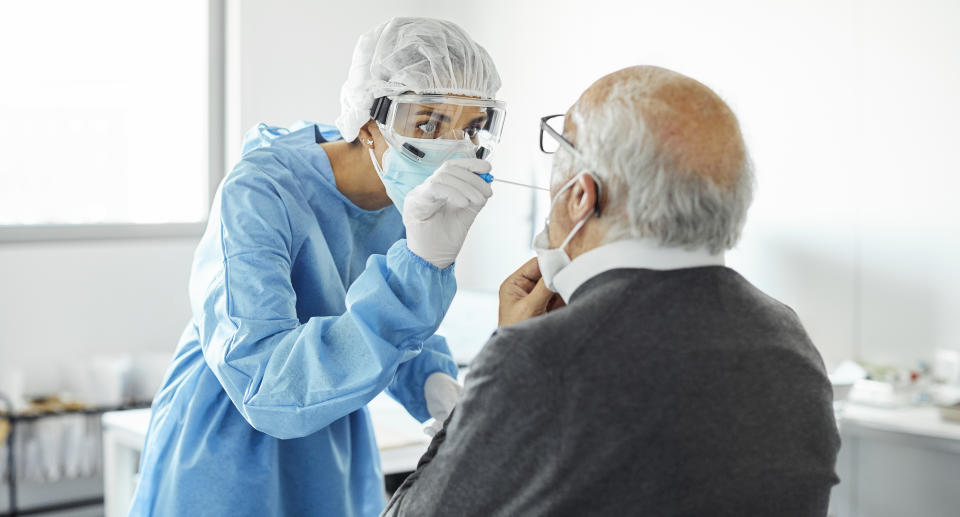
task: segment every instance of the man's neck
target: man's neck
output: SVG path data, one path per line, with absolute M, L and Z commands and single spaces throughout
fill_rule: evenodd
M 558 273 L 554 280 L 558 292 L 568 304 L 571 296 L 586 281 L 606 271 L 614 269 L 635 269 L 668 270 L 710 266 L 724 266 L 724 253 L 712 254 L 706 248 L 688 249 L 673 247 L 662 247 L 656 238 L 618 240 L 586 251 L 572 259 L 571 263 Z
M 591 250 L 602 246 L 608 232 L 608 228 L 604 225 L 600 225 L 600 220 L 591 217 L 574 237 L 568 245 L 566 250 L 571 260 L 575 260 L 579 256 Z

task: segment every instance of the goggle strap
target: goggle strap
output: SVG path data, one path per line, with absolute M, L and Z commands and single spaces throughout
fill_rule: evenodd
M 487 117 L 483 128 L 485 131 L 489 131 L 492 125 L 494 117 L 495 112 L 491 109 L 487 109 Z
M 388 97 L 385 96 L 375 99 L 370 111 L 370 117 L 379 124 L 385 124 L 389 110 L 392 101 Z

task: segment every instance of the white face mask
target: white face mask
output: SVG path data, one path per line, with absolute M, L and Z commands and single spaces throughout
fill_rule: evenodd
M 557 274 L 563 269 L 570 264 L 571 260 L 565 251 L 565 247 L 593 214 L 592 211 L 577 223 L 558 248 L 549 249 L 549 237 L 548 233 L 549 217 L 542 231 L 536 235 L 533 241 L 533 247 L 536 253 L 540 271 L 546 287 L 550 290 L 556 292 L 554 281 Z M 552 213 L 553 208 L 560 199 L 564 191 L 573 186 L 578 179 L 587 172 L 577 175 L 565 184 L 558 192 L 551 203 L 549 214 Z

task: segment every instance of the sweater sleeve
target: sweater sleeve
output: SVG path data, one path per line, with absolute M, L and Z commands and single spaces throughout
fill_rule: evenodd
M 462 399 L 414 473 L 395 494 L 388 507 L 387 514 L 400 516 L 524 514 L 524 504 L 540 497 L 535 493 L 542 488 L 529 481 L 544 467 L 544 458 L 550 457 L 558 442 L 556 435 L 548 432 L 553 424 L 556 390 L 552 369 L 538 367 L 538 358 L 530 343 L 525 342 L 524 332 L 502 328 L 492 337 L 474 363 L 467 377 Z

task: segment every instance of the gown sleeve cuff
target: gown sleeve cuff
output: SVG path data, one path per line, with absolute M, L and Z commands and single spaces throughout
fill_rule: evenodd
M 396 251 L 396 256 L 417 265 L 419 267 L 426 268 L 434 272 L 447 273 L 453 274 L 455 262 L 443 269 L 440 268 L 417 255 L 408 248 L 406 239 L 401 239 L 391 247 L 388 253 L 388 257 Z

